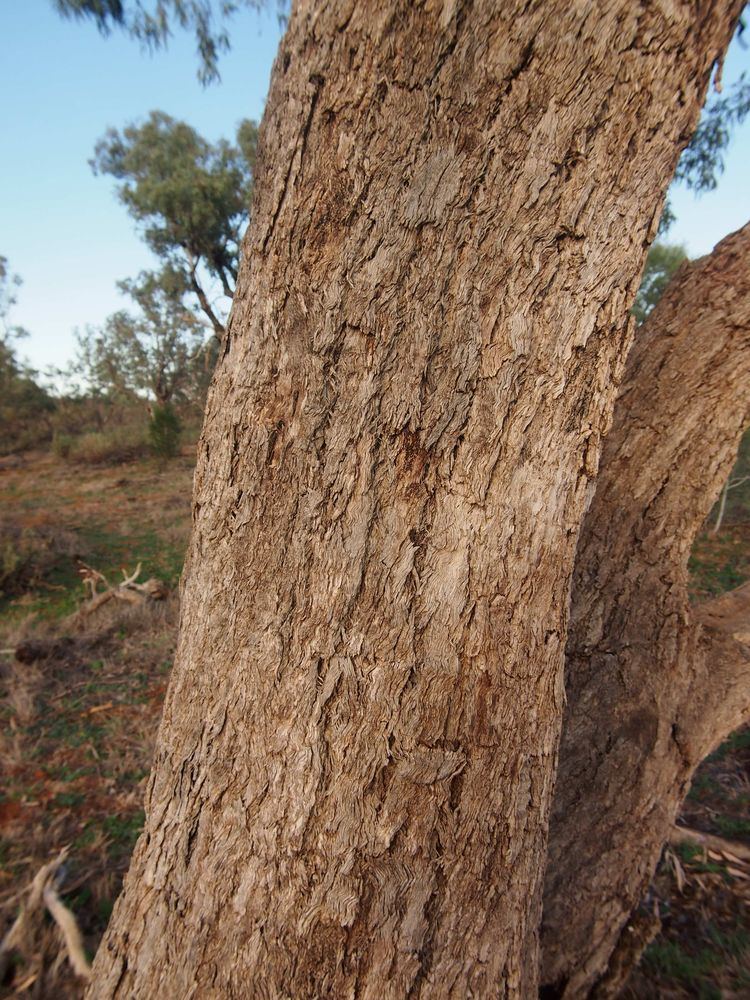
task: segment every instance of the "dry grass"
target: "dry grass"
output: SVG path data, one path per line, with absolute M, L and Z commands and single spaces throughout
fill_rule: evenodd
M 116 468 L 78 469 L 50 455 L 27 455 L 0 468 L 0 503 L 21 533 L 55 531 L 67 540 L 50 561 L 37 561 L 38 570 L 27 576 L 21 594 L 7 595 L 0 604 L 0 649 L 17 649 L 25 662 L 0 655 L 0 773 L 0 935 L 11 925 L 32 875 L 66 844 L 71 848 L 61 889 L 62 899 L 78 918 L 89 957 L 93 955 L 119 889 L 142 819 L 142 799 L 174 646 L 178 613 L 176 590 L 189 524 L 190 459 L 186 455 L 160 474 L 152 462 L 138 462 Z M 69 998 L 82 996 L 82 987 L 61 950 L 59 932 L 48 916 L 36 929 L 23 954 L 17 951 L 0 984 L 0 996 L 22 995 L 30 997 Z M 167 601 L 136 607 L 111 602 L 90 618 L 84 631 L 70 630 L 70 616 L 85 596 L 77 572 L 80 557 L 117 580 L 121 567 L 144 563 L 144 576 L 156 576 L 173 585 Z
M 658 909 L 663 931 L 647 950 L 624 995 L 625 1000 L 685 1000 L 696 997 L 706 1000 L 729 1000 L 750 997 L 750 865 L 723 854 L 682 843 L 667 850 L 654 879 L 647 905 Z M 698 830 L 750 845 L 750 727 L 737 733 L 700 767 L 683 810 L 681 822 Z
M 76 437 L 57 436 L 53 442 L 56 455 L 71 462 L 86 465 L 111 465 L 124 463 L 148 456 L 151 452 L 146 433 L 146 427 L 141 423 L 134 425 L 128 425 L 104 431 L 92 431 Z
M 0 914 L 8 926 L 17 911 L 19 887 L 63 845 L 71 845 L 70 861 L 61 888 L 63 899 L 79 920 L 89 956 L 94 952 L 119 888 L 136 837 L 142 824 L 142 798 L 172 654 L 177 620 L 177 599 L 173 594 L 164 604 L 132 608 L 113 605 L 103 608 L 94 630 L 55 644 L 55 628 L 48 625 L 36 648 L 50 653 L 31 665 L 5 661 L 0 678 L 0 703 L 6 723 L 0 766 L 7 778 L 0 807 Z M 42 944 L 34 937 L 34 951 L 16 956 L 8 988 L 36 973 L 30 996 L 79 997 L 82 987 L 65 961 L 58 962 L 59 936 L 51 926 Z

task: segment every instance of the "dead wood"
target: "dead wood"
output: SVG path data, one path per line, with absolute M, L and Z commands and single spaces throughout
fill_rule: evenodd
M 750 862 L 750 848 L 745 844 L 686 827 L 675 825 L 672 830 L 669 838 L 671 843 L 689 843 L 721 854 L 728 862 Z
M 67 846 L 50 862 L 40 868 L 27 890 L 18 915 L 16 919 L 0 944 L 0 981 L 3 981 L 13 952 L 19 952 L 23 955 L 32 956 L 38 951 L 36 944 L 42 932 L 45 909 L 49 912 L 60 930 L 68 960 L 77 975 L 87 981 L 90 977 L 90 967 L 83 949 L 81 934 L 74 916 L 58 896 L 58 888 L 68 851 Z
M 70 619 L 71 625 L 79 625 L 105 604 L 112 600 L 117 600 L 132 604 L 139 605 L 151 601 L 164 599 L 169 591 L 164 582 L 154 578 L 150 578 L 144 582 L 138 584 L 137 579 L 141 571 L 141 562 L 129 577 L 126 570 L 122 569 L 123 579 L 119 584 L 111 585 L 104 574 L 82 563 L 79 573 L 85 588 L 90 591 L 89 598 Z M 98 590 L 100 585 L 104 586 L 104 590 Z

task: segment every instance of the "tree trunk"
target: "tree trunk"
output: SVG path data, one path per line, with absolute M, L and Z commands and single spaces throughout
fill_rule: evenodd
M 727 43 L 741 3 L 638 4 L 368 2 L 296 3 L 275 65 L 264 123 L 251 227 L 223 355 L 210 394 L 195 481 L 194 529 L 186 571 L 180 643 L 149 786 L 146 827 L 95 967 L 91 997 L 532 997 L 536 991 L 542 867 L 560 719 L 567 598 L 578 527 L 629 340 L 624 321 L 679 148 L 694 124 L 713 63 Z
M 695 609 L 689 608 L 687 563 L 691 545 L 731 470 L 743 429 L 750 418 L 750 224 L 721 242 L 711 255 L 681 268 L 655 310 L 638 332 L 603 453 L 597 490 L 581 531 L 573 582 L 566 676 L 567 701 L 551 825 L 543 927 L 543 982 L 552 985 L 549 996 L 613 996 L 647 938 L 648 915 L 634 916 L 699 761 L 750 714 L 750 585 Z

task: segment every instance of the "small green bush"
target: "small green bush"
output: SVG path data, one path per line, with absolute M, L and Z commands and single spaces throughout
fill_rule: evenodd
M 61 433 L 55 430 L 52 440 L 52 452 L 59 458 L 68 459 L 72 448 L 74 444 L 74 440 L 73 435 Z
M 158 459 L 165 461 L 176 456 L 179 452 L 180 436 L 182 428 L 180 420 L 173 406 L 169 404 L 154 406 L 148 428 L 148 436 L 151 449 Z

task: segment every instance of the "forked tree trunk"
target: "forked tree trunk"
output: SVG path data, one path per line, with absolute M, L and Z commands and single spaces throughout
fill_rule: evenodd
M 95 967 L 91 996 L 357 998 L 533 996 L 536 991 L 542 867 L 560 719 L 568 589 L 579 522 L 629 340 L 624 321 L 680 145 L 695 121 L 712 65 L 729 38 L 741 3 L 710 0 L 661 6 L 622 0 L 593 4 L 342 1 L 296 4 L 275 65 L 262 133 L 256 204 L 225 349 L 210 395 L 195 482 L 195 525 L 188 560 L 179 649 L 149 786 L 146 827 Z
M 544 980 L 552 997 L 610 996 L 617 991 L 648 935 L 649 915 L 634 917 L 697 764 L 750 714 L 750 592 L 750 586 L 696 608 L 689 608 L 687 564 L 691 545 L 730 472 L 742 432 L 750 419 L 750 224 L 721 242 L 711 255 L 681 268 L 653 313 L 638 332 L 603 453 L 597 490 L 582 527 L 574 574 L 566 675 L 567 702 L 551 824 L 543 926 Z

